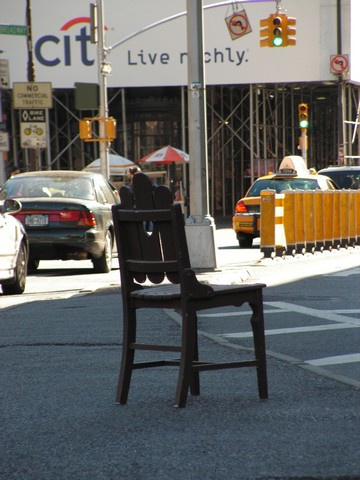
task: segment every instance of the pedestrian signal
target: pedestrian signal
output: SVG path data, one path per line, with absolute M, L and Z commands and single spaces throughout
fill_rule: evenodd
M 309 104 L 304 103 L 300 103 L 298 106 L 298 111 L 299 127 L 302 128 L 308 128 L 309 124 L 308 105 Z
M 105 137 L 110 141 L 116 138 L 116 119 L 112 117 L 107 117 L 105 120 Z
M 92 124 L 90 120 L 85 119 L 79 121 L 79 128 L 80 138 L 84 140 L 91 139 L 92 137 Z

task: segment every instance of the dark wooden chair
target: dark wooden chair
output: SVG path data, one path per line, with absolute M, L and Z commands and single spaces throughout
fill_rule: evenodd
M 199 282 L 193 269 L 191 269 L 185 233 L 184 220 L 180 205 L 174 204 L 170 189 L 163 185 L 153 186 L 149 178 L 143 173 L 134 175 L 133 188 L 123 186 L 120 191 L 121 204 L 112 206 L 121 278 L 121 288 L 123 307 L 123 338 L 121 366 L 116 401 L 124 405 L 127 401 L 132 371 L 138 369 L 168 365 L 178 366 L 179 370 L 175 398 L 175 407 L 185 407 L 189 390 L 192 395 L 200 395 L 199 371 L 245 367 L 255 367 L 257 371 L 258 392 L 261 399 L 267 399 L 267 382 L 262 292 L 265 284 L 218 285 L 210 285 Z M 218 363 L 199 360 L 197 325 L 197 311 L 226 306 L 240 306 L 247 302 L 252 310 L 251 320 L 254 342 L 255 360 Z M 181 312 L 182 322 L 181 345 L 175 346 L 137 343 L 136 334 L 137 329 L 136 320 L 137 309 L 165 308 L 175 309 Z M 136 350 L 150 350 L 179 352 L 179 359 L 159 359 L 143 362 L 135 362 L 134 355 Z

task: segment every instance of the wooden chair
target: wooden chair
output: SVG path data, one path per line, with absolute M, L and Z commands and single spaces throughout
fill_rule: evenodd
M 199 282 L 190 264 L 184 226 L 184 220 L 180 205 L 173 203 L 171 191 L 166 185 L 154 186 L 145 174 L 139 173 L 134 176 L 132 188 L 125 186 L 120 189 L 121 204 L 112 208 L 121 278 L 121 288 L 123 307 L 123 338 L 121 366 L 116 401 L 124 405 L 127 401 L 132 371 L 138 369 L 168 365 L 178 366 L 179 370 L 175 398 L 175 407 L 185 407 L 189 390 L 192 395 L 200 395 L 199 371 L 245 367 L 256 367 L 259 397 L 264 400 L 268 397 L 266 366 L 262 292 L 265 284 L 217 285 L 209 285 Z M 197 311 L 226 306 L 240 306 L 247 302 L 252 309 L 251 322 L 254 340 L 255 360 L 218 363 L 199 361 L 197 329 Z M 181 345 L 176 346 L 136 343 L 136 317 L 137 309 L 146 309 L 161 308 L 175 309 L 181 312 L 182 320 Z M 145 362 L 135 362 L 134 355 L 136 350 L 150 350 L 180 352 L 180 358 L 172 360 L 157 359 Z

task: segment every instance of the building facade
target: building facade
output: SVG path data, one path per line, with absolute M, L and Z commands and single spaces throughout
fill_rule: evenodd
M 360 16 L 360 5 L 356 0 L 293 0 L 253 2 L 212 2 L 204 0 L 205 67 L 210 206 L 211 214 L 231 214 L 236 201 L 256 177 L 276 168 L 284 155 L 302 153 L 297 109 L 300 102 L 309 105 L 309 123 L 306 154 L 309 166 L 319 168 L 330 164 L 359 162 L 360 140 L 354 124 L 358 114 L 360 94 L 360 72 L 359 33 L 356 29 L 355 18 Z M 10 34 L 1 34 L 2 58 L 8 62 L 10 80 L 6 88 L 1 88 L 3 123 L 9 133 L 9 150 L 3 153 L 3 172 L 19 165 L 23 170 L 52 168 L 80 169 L 100 155 L 97 142 L 85 143 L 78 137 L 80 118 L 97 115 L 98 108 L 79 109 L 76 85 L 97 85 L 100 77 L 99 52 L 97 46 L 91 43 L 89 2 L 84 0 L 73 2 L 66 0 L 59 5 L 43 0 L 31 0 L 32 50 L 27 49 L 26 36 Z M 117 137 L 110 147 L 113 151 L 135 161 L 154 150 L 168 144 L 187 151 L 187 67 L 186 0 L 148 2 L 144 0 L 130 3 L 114 0 L 103 0 L 104 10 L 106 60 L 111 66 L 112 73 L 107 77 L 108 111 L 117 121 Z M 13 83 L 28 82 L 32 75 L 35 82 L 50 82 L 52 90 L 52 108 L 46 109 L 46 142 L 35 148 L 25 148 L 23 138 L 23 109 L 13 108 Z M 260 21 L 275 12 L 279 4 L 283 12 L 296 19 L 296 45 L 280 48 L 260 47 Z M 27 2 L 22 0 L 7 7 L 3 22 L 9 25 L 20 25 L 25 15 Z M 179 179 L 184 179 L 184 171 L 180 167 L 176 173 Z M 28 110 L 42 110 L 30 102 Z

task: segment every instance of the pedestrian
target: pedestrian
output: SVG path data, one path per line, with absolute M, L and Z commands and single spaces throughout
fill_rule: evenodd
M 135 167 L 130 167 L 128 171 L 128 179 L 131 184 L 133 179 L 133 178 L 136 174 L 141 172 L 141 169 L 137 166 L 133 166 Z

